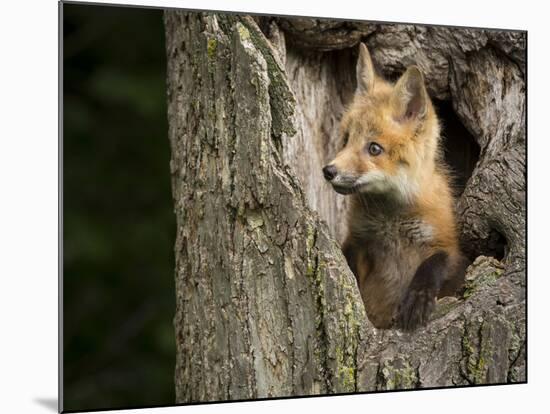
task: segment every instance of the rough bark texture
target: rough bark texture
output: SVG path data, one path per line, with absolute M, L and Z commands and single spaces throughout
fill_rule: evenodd
M 524 34 L 520 33 L 294 19 L 251 18 L 232 15 L 167 11 L 165 15 L 168 61 L 168 93 L 172 183 L 178 227 L 176 246 L 176 284 L 177 306 L 175 324 L 177 345 L 176 388 L 178 402 L 207 401 L 486 383 L 525 381 L 525 215 Z M 354 93 L 355 44 L 366 40 L 376 64 L 390 77 L 400 74 L 407 65 L 417 63 L 425 73 L 431 96 L 451 101 L 458 116 L 479 144 L 482 153 L 457 207 L 464 243 L 471 258 L 481 255 L 469 269 L 467 289 L 460 299 L 442 299 L 428 327 L 407 334 L 394 330 L 375 330 L 367 319 L 354 278 L 344 260 L 337 241 L 342 239 L 345 202 L 323 183 L 320 168 L 335 151 L 332 142 L 342 111 Z

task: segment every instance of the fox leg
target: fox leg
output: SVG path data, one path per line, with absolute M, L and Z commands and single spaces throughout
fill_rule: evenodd
M 472 263 L 464 256 L 460 254 L 454 258 L 453 263 L 450 267 L 448 278 L 444 281 L 440 290 L 438 294 L 438 298 L 449 296 L 455 296 L 461 293 L 464 286 L 465 277 L 466 269 Z
M 402 298 L 397 312 L 396 323 L 396 327 L 403 330 L 413 330 L 418 327 L 426 324 L 435 304 L 435 300 L 444 281 L 447 279 L 449 270 L 449 258 L 447 253 L 443 251 L 438 251 L 420 264 L 411 282 Z
M 342 246 L 342 251 L 345 257 L 349 267 L 353 274 L 357 277 L 357 249 L 351 242 L 348 237 L 344 242 Z

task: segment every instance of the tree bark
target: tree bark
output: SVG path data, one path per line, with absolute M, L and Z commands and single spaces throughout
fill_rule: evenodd
M 190 13 L 172 10 L 165 13 L 168 66 L 168 112 L 173 196 L 178 229 L 175 248 L 177 309 L 174 321 L 177 342 L 176 385 L 177 402 L 210 401 L 472 384 L 525 381 L 525 214 L 524 35 L 520 33 L 354 23 L 349 25 L 312 19 L 274 19 L 210 13 Z M 452 101 L 456 113 L 480 145 L 482 154 L 458 204 L 462 236 L 471 258 L 480 255 L 469 269 L 467 288 L 462 298 L 441 300 L 429 325 L 413 333 L 375 329 L 368 320 L 354 279 L 337 244 L 344 234 L 345 201 L 325 185 L 319 170 L 335 150 L 332 141 L 340 117 L 354 90 L 355 44 L 366 40 L 375 60 L 389 77 L 402 71 L 405 66 L 416 62 L 425 72 L 431 96 Z M 487 256 L 495 256 L 505 244 L 503 262 Z

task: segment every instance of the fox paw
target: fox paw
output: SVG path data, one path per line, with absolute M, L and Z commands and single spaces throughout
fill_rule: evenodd
M 402 300 L 399 306 L 395 322 L 396 328 L 407 331 L 411 331 L 421 326 L 426 325 L 433 310 L 435 305 L 435 301 L 436 293 L 431 289 L 409 289 Z

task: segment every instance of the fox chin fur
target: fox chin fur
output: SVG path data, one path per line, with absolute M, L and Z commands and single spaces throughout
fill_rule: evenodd
M 357 67 L 357 90 L 353 101 L 343 116 L 340 128 L 341 149 L 336 156 L 322 171 L 336 192 L 352 197 L 347 219 L 348 235 L 342 247 L 349 265 L 356 277 L 369 320 L 378 328 L 396 327 L 408 331 L 427 323 L 437 297 L 452 295 L 462 286 L 466 261 L 460 252 L 454 214 L 454 201 L 450 186 L 450 176 L 443 162 L 439 147 L 440 133 L 439 121 L 425 87 L 423 75 L 416 66 L 410 66 L 394 85 L 375 73 L 370 55 L 365 45 L 360 43 Z

